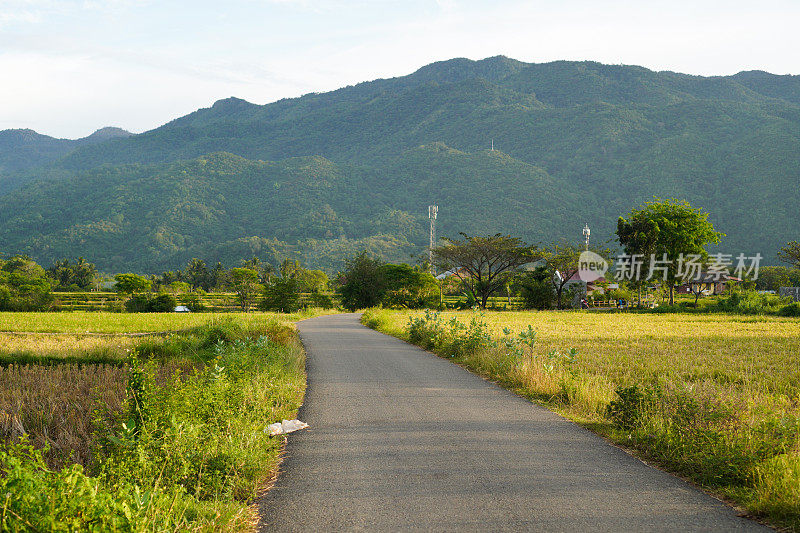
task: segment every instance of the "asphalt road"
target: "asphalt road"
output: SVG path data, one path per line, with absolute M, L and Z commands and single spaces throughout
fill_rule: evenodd
M 327 531 L 354 530 L 383 531 L 425 530 L 456 531 L 768 531 L 754 522 L 739 517 L 730 508 L 675 477 L 648 466 L 595 435 L 444 360 L 411 345 L 360 326 L 357 314 L 322 316 L 298 323 L 301 337 L 308 354 L 308 392 L 299 417 L 311 427 L 290 436 L 279 482 L 258 504 L 261 515 L 260 530 Z

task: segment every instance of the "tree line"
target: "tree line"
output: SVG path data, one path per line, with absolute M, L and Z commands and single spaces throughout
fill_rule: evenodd
M 242 311 L 256 309 L 291 312 L 301 307 L 301 293 L 310 294 L 309 305 L 333 308 L 335 292 L 344 308 L 352 310 L 377 306 L 401 308 L 443 307 L 443 295 L 463 295 L 466 305 L 486 308 L 492 296 L 521 296 L 525 308 L 545 309 L 569 307 L 576 295 L 572 282 L 578 272 L 583 247 L 566 242 L 532 245 L 509 235 L 472 236 L 462 233 L 460 238 L 446 238 L 433 251 L 433 265 L 421 264 L 415 265 L 386 263 L 365 250 L 346 259 L 343 270 L 330 279 L 324 271 L 306 268 L 296 260 L 285 259 L 277 266 L 254 257 L 240 262 L 239 266 L 227 268 L 219 262 L 209 267 L 203 259 L 193 258 L 184 268 L 147 276 L 123 272 L 114 276 L 113 289 L 126 296 L 126 309 L 130 311 L 171 311 L 179 299 L 192 310 L 202 310 L 201 297 L 210 292 L 233 292 Z M 627 216 L 618 218 L 616 235 L 619 246 L 629 257 L 659 257 L 663 263 L 663 285 L 669 293 L 669 304 L 674 302 L 674 288 L 682 276 L 677 266 L 679 257 L 697 257 L 704 268 L 709 264 L 708 244 L 717 244 L 724 235 L 716 230 L 708 219 L 708 214 L 684 201 L 657 199 L 632 210 Z M 0 310 L 46 310 L 53 299 L 52 291 L 84 291 L 102 288 L 104 280 L 94 265 L 83 258 L 58 260 L 46 270 L 26 255 L 0 259 Z M 774 291 L 779 286 L 800 286 L 800 243 L 792 241 L 781 249 L 779 256 L 790 267 L 763 267 L 760 278 L 749 283 L 752 288 Z M 620 283 L 619 294 L 629 294 L 653 283 L 644 275 Z M 610 262 L 610 249 L 592 246 L 591 251 Z M 433 266 L 442 274 L 438 279 L 428 272 Z

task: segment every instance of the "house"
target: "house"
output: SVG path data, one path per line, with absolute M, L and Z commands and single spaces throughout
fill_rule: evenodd
M 601 277 L 596 280 L 589 282 L 584 281 L 579 277 L 579 273 L 575 272 L 570 278 L 564 286 L 564 290 L 570 290 L 574 287 L 579 287 L 579 293 L 583 295 L 603 295 L 606 289 L 610 290 L 619 289 L 619 283 L 610 283 L 603 277 Z
M 698 278 L 678 286 L 676 290 L 676 294 L 695 294 L 699 291 L 701 295 L 706 296 L 722 294 L 727 288 L 729 283 L 742 281 L 741 279 L 725 274 L 717 274 L 701 273 Z

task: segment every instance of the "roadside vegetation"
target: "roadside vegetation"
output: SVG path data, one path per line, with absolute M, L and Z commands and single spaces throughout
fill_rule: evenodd
M 57 530 L 144 531 L 180 530 L 233 531 L 250 530 L 256 518 L 251 503 L 275 474 L 283 439 L 265 434 L 266 424 L 295 416 L 305 389 L 304 355 L 292 321 L 300 315 L 253 314 L 211 319 L 205 314 L 206 323 L 184 322 L 189 329 L 163 337 L 75 337 L 74 331 L 164 328 L 165 322 L 142 323 L 139 315 L 94 314 L 56 323 L 46 321 L 54 314 L 28 316 L 34 325 L 40 317 L 49 328 L 67 332 L 72 343 L 70 361 L 49 360 L 42 364 L 15 360 L 5 346 L 0 369 L 0 495 L 0 531 Z M 18 351 L 41 356 L 53 352 L 59 336 L 48 336 L 53 345 L 33 335 L 15 337 Z M 99 349 L 114 355 L 109 362 L 95 361 Z
M 596 431 L 672 471 L 682 475 L 746 508 L 751 513 L 793 531 L 800 531 L 800 322 L 795 318 L 709 314 L 694 315 L 676 314 L 652 315 L 620 313 L 562 312 L 473 312 L 398 311 L 369 309 L 363 314 L 364 324 L 426 348 Z

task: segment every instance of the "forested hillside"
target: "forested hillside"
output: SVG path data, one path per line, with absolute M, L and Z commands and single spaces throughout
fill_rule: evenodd
M 41 180 L 0 197 L 0 252 L 26 252 L 40 260 L 83 254 L 105 269 L 137 268 L 147 270 L 177 266 L 192 256 L 233 261 L 253 253 L 267 260 L 294 254 L 312 266 L 338 269 L 342 254 L 365 246 L 395 261 L 422 252 L 426 243 L 426 204 L 440 204 L 440 234 L 510 232 L 532 242 L 580 238 L 580 230 L 587 221 L 600 241 L 610 238 L 618 215 L 655 196 L 684 198 L 710 212 L 716 228 L 727 234 L 719 249 L 729 253 L 762 253 L 773 263 L 777 247 L 797 237 L 800 220 L 800 77 L 749 71 L 726 77 L 704 77 L 587 62 L 522 63 L 503 56 L 479 61 L 456 59 L 429 65 L 408 76 L 371 82 L 259 106 L 232 97 L 139 135 L 78 147 L 61 158 L 24 176 Z M 6 190 L 25 182 L 17 178 Z M 492 138 L 497 151 L 488 151 Z
M 27 173 L 23 171 L 36 168 L 59 159 L 80 147 L 104 142 L 112 139 L 130 137 L 131 133 L 116 127 L 107 127 L 98 130 L 86 137 L 75 140 L 54 138 L 49 136 L 40 134 L 30 129 L 16 129 L 0 131 L 0 194 L 17 187 L 42 175 L 42 170 Z M 55 177 L 59 176 L 61 172 L 55 171 Z

